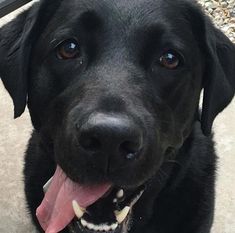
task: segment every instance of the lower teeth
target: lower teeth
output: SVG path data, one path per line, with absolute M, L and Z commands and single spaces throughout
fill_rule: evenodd
M 80 225 L 83 227 L 88 229 L 92 231 L 101 232 L 107 232 L 116 230 L 118 226 L 122 224 L 127 218 L 131 210 L 131 209 L 140 198 L 142 195 L 144 191 L 143 189 L 142 191 L 140 191 L 138 195 L 137 195 L 129 202 L 129 206 L 125 206 L 121 211 L 115 210 L 114 213 L 117 222 L 109 225 L 107 224 L 102 224 L 96 225 L 92 223 L 87 222 L 86 220 L 82 218 L 86 210 L 80 207 L 78 203 L 75 201 L 73 201 L 73 209 L 79 221 L 80 219 Z M 119 198 L 123 196 L 123 192 L 124 191 L 120 190 L 113 201 L 117 203 L 118 199 Z
M 112 230 L 113 231 L 118 227 L 118 223 L 114 223 L 111 225 L 103 224 L 97 225 L 93 225 L 95 224 L 90 223 L 83 219 L 82 218 L 80 222 L 82 226 L 89 229 L 90 230 L 98 231 L 103 232 L 107 232 Z

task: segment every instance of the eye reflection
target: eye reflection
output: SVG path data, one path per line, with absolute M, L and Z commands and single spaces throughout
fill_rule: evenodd
M 69 39 L 64 41 L 57 46 L 57 57 L 60 59 L 64 60 L 77 58 L 80 54 L 80 47 L 78 43 L 75 39 Z
M 169 50 L 163 54 L 162 55 L 159 60 L 159 64 L 164 67 L 168 69 L 172 69 L 170 70 L 176 69 L 180 66 L 182 62 L 182 58 L 180 54 L 177 52 L 173 50 Z

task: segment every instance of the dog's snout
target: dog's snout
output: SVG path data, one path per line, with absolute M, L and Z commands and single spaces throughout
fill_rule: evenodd
M 96 114 L 89 117 L 87 122 L 80 127 L 77 127 L 79 138 L 79 144 L 88 152 L 99 152 L 104 154 L 108 156 L 115 155 L 122 156 L 127 159 L 133 159 L 137 157 L 140 153 L 143 146 L 143 133 L 139 127 L 131 120 L 126 116 L 113 116 L 102 114 Z

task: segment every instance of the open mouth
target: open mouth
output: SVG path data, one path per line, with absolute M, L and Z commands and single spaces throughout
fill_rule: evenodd
M 83 232 L 91 233 L 100 232 L 106 232 L 111 233 L 122 232 L 122 229 L 127 228 L 131 214 L 132 208 L 142 195 L 144 191 L 143 187 L 139 188 L 136 190 L 129 191 L 122 189 L 115 188 L 113 187 L 103 196 L 96 202 L 90 206 L 86 209 L 82 209 L 76 201 L 73 202 L 73 207 L 76 217 L 73 221 L 69 226 L 72 232 L 76 232 L 77 227 Z
M 110 184 L 103 184 L 92 187 L 81 185 L 73 182 L 64 174 L 61 168 L 58 167 L 54 175 L 47 183 L 44 187 L 45 196 L 41 204 L 37 210 L 37 217 L 42 227 L 46 233 L 55 233 L 59 232 L 68 226 L 69 231 L 73 233 L 83 232 L 86 233 L 94 233 L 99 232 L 114 233 L 127 232 L 128 229 L 133 207 L 143 194 L 145 187 L 143 186 L 130 190 L 124 189 L 120 187 L 116 187 Z

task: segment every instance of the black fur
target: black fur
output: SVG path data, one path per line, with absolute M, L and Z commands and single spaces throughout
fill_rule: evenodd
M 235 89 L 235 47 L 223 33 L 216 28 L 193 1 L 185 0 L 168 1 L 164 0 L 66 0 L 56 0 L 50 1 L 42 0 L 30 9 L 19 16 L 12 22 L 0 29 L 0 75 L 14 102 L 16 118 L 22 114 L 27 102 L 34 128 L 25 157 L 25 190 L 27 201 L 34 223 L 40 229 L 34 212 L 44 197 L 42 187 L 55 171 L 56 164 L 60 165 L 65 172 L 72 180 L 87 184 L 97 183 L 107 181 L 127 189 L 135 188 L 143 184 L 148 184 L 145 193 L 134 208 L 130 233 L 209 233 L 213 221 L 214 203 L 214 189 L 216 161 L 211 130 L 214 118 L 229 104 L 233 97 Z M 116 153 L 106 154 L 89 152 L 77 144 L 77 125 L 82 126 L 87 123 L 90 116 L 96 112 L 117 117 L 124 116 L 140 129 L 144 136 L 142 153 L 133 160 L 127 160 Z M 56 55 L 57 47 L 63 40 L 77 37 L 80 46 L 79 57 L 71 60 L 61 60 Z M 166 50 L 176 50 L 181 56 L 181 63 L 177 69 L 171 70 L 159 65 L 159 58 Z M 204 90 L 202 114 L 198 114 L 200 94 Z

